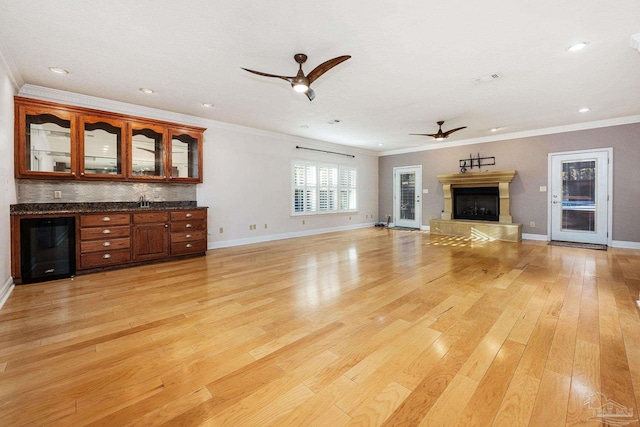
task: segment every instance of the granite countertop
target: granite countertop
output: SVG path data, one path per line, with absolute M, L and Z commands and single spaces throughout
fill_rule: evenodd
M 204 209 L 205 207 L 197 205 L 197 201 L 175 201 L 171 202 L 148 202 L 149 207 L 140 207 L 139 202 L 99 202 L 77 203 L 27 203 L 10 205 L 10 215 L 54 214 L 59 214 L 103 212 L 130 211 L 138 211 L 180 209 Z

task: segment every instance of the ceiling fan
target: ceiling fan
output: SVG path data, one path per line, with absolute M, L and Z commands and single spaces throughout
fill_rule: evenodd
M 455 132 L 463 129 L 467 127 L 465 126 L 461 127 L 449 130 L 450 131 L 443 132 L 442 130 L 442 126 L 444 123 L 444 121 L 438 121 L 437 124 L 439 125 L 439 129 L 437 133 L 433 134 L 411 134 L 409 135 L 429 136 L 433 137 L 437 140 L 443 140 L 449 136 L 451 134 Z
M 294 55 L 294 59 L 299 65 L 299 69 L 297 75 L 292 77 L 270 74 L 243 68 L 243 70 L 259 75 L 269 77 L 279 78 L 288 81 L 296 92 L 305 93 L 309 100 L 312 101 L 315 97 L 314 91 L 310 88 L 310 84 L 330 69 L 347 60 L 351 57 L 350 55 L 340 56 L 329 60 L 321 64 L 312 70 L 309 74 L 305 76 L 302 69 L 302 64 L 306 62 L 307 58 L 307 55 L 299 53 Z

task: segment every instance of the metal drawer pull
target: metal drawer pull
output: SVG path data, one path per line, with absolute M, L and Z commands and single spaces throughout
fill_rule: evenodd
M 108 242 L 104 242 L 103 245 L 104 247 L 108 247 L 111 246 L 111 243 L 107 241 Z
M 187 245 L 186 243 L 186 248 L 192 248 L 193 245 L 189 243 Z
M 188 218 L 192 217 L 192 214 L 191 213 L 187 213 L 186 216 Z
M 112 232 L 108 229 L 106 229 L 101 232 L 104 234 L 109 234 Z
M 186 224 L 185 227 L 188 228 L 192 228 L 192 224 Z
M 104 217 L 101 219 L 105 222 L 109 222 L 111 220 L 110 217 L 106 216 L 108 217 Z
M 185 238 L 186 236 L 186 238 L 190 238 L 193 236 L 190 234 L 186 234 Z
M 103 259 L 107 259 L 111 258 L 111 254 L 107 254 L 109 253 L 103 255 Z

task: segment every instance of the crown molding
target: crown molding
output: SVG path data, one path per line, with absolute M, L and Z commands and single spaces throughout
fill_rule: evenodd
M 379 157 L 401 154 L 425 151 L 444 149 L 454 147 L 478 144 L 499 141 L 517 139 L 546 135 L 608 127 L 631 124 L 640 123 L 640 115 L 580 123 L 525 131 L 458 141 L 441 145 L 434 145 L 428 146 L 386 151 L 377 153 Z
M 19 90 L 18 95 L 23 97 L 36 99 L 46 101 L 62 103 L 75 106 L 147 118 L 172 122 L 177 122 L 197 126 L 202 125 L 204 119 L 183 114 L 112 100 L 45 87 L 29 84 L 25 84 Z
M 306 138 L 243 126 L 169 111 L 81 94 L 29 84 L 25 84 L 20 89 L 18 96 L 59 103 L 146 118 L 186 124 L 202 127 L 220 129 L 257 136 L 277 139 L 281 141 L 302 144 L 313 145 L 314 148 L 327 149 L 331 150 L 337 147 L 342 150 L 348 149 L 350 153 L 377 157 L 378 153 L 375 151 Z

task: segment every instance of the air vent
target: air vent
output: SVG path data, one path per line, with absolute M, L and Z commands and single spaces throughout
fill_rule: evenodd
M 499 75 L 495 73 L 489 75 L 483 76 L 475 80 L 475 82 L 479 83 L 483 83 L 495 80 L 496 79 L 500 78 L 500 75 Z

